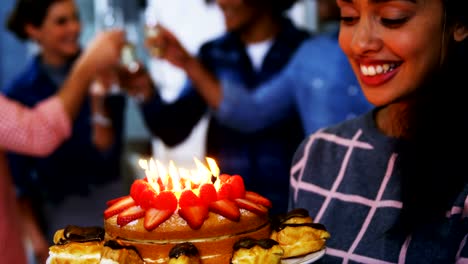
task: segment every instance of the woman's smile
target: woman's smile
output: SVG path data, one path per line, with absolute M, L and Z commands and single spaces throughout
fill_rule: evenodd
M 359 68 L 360 69 L 359 73 L 359 77 L 363 83 L 367 85 L 372 86 L 380 85 L 390 80 L 398 73 L 399 67 L 402 63 L 400 62 L 394 62 L 372 61 L 367 60 L 364 62 L 358 62 Z

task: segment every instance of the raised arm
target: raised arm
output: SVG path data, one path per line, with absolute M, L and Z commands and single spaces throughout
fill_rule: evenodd
M 0 95 L 0 147 L 8 150 L 31 155 L 45 156 L 52 152 L 60 143 L 70 135 L 71 127 L 71 121 L 77 114 L 82 102 L 88 91 L 88 88 L 96 73 L 104 69 L 115 66 L 119 63 L 120 51 L 125 39 L 123 31 L 111 31 L 99 34 L 90 44 L 74 65 L 70 74 L 60 90 L 56 95 L 39 104 L 35 108 L 30 109 L 21 105 Z
M 197 91 L 199 95 L 213 111 L 214 115 L 219 121 L 225 125 L 242 132 L 254 132 L 262 129 L 268 126 L 272 123 L 288 115 L 294 106 L 293 89 L 290 84 L 295 62 L 293 61 L 275 78 L 259 87 L 253 91 L 249 91 L 239 83 L 228 79 L 218 78 L 208 69 L 203 65 L 197 57 L 191 55 L 181 44 L 173 34 L 164 27 L 160 27 L 160 32 L 156 38 L 147 39 L 146 45 L 150 47 L 156 46 L 161 50 L 160 57 L 185 71 L 193 86 Z

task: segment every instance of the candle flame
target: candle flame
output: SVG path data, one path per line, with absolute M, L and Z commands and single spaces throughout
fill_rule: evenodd
M 196 191 L 199 186 L 204 183 L 215 183 L 215 188 L 219 189 L 219 184 L 216 180 L 220 173 L 220 171 L 215 160 L 207 157 L 206 159 L 207 165 L 206 165 L 198 159 L 194 157 L 195 169 L 189 169 L 176 166 L 175 162 L 171 160 L 166 168 L 159 160 L 154 160 L 152 157 L 149 161 L 144 159 L 139 159 L 139 166 L 144 170 L 148 182 L 155 190 L 157 192 L 164 190 L 170 190 L 179 195 L 183 190 L 190 189 Z

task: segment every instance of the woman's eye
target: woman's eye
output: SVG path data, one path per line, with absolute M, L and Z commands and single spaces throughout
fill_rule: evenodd
M 340 19 L 341 20 L 343 24 L 347 25 L 351 25 L 355 23 L 358 19 L 358 17 L 346 16 L 341 16 Z
M 402 25 L 406 22 L 408 21 L 408 19 L 407 17 L 403 17 L 403 18 L 392 19 L 386 18 L 381 18 L 381 20 L 382 24 L 388 27 L 393 28 L 398 27 Z
M 63 17 L 59 17 L 61 18 L 56 19 L 56 24 L 59 25 L 65 25 L 67 22 L 67 18 Z

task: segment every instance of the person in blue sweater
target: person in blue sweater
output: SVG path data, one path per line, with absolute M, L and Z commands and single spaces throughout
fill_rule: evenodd
M 468 263 L 468 174 L 466 167 L 468 156 L 468 112 L 465 95 L 466 74 L 468 57 L 468 0 L 420 0 L 404 1 L 338 0 L 342 19 L 338 42 L 349 60 L 367 100 L 375 106 L 373 110 L 358 117 L 320 130 L 304 140 L 295 154 L 290 181 L 290 208 L 306 208 L 314 220 L 324 225 L 330 233 L 322 263 Z
M 46 157 L 36 157 L 14 153 L 8 153 L 8 161 L 17 191 L 17 195 L 21 205 L 22 218 L 38 226 L 46 245 L 41 247 L 38 236 L 31 237 L 37 255 L 47 256 L 48 246 L 53 244 L 53 233 L 67 224 L 88 225 L 102 225 L 102 213 L 106 206 L 105 202 L 116 196 L 125 194 L 120 175 L 120 157 L 122 149 L 123 112 L 125 101 L 125 96 L 105 96 L 100 92 L 86 97 L 72 125 L 71 137 L 66 140 L 54 151 Z M 39 47 L 39 53 L 32 58 L 28 66 L 6 86 L 1 90 L 4 95 L 27 106 L 32 107 L 54 94 L 59 90 L 81 52 L 79 41 L 81 25 L 80 25 L 78 8 L 73 0 L 60 0 L 40 1 L 18 0 L 7 22 L 8 29 L 21 40 L 33 40 Z
M 299 112 L 306 135 L 314 132 L 320 128 L 355 117 L 370 110 L 372 106 L 366 99 L 360 89 L 359 84 L 349 64 L 348 60 L 339 46 L 338 41 L 338 36 L 340 17 L 339 10 L 335 0 L 318 0 L 317 4 L 319 24 L 318 32 L 305 41 L 282 72 L 253 91 L 245 89 L 241 84 L 225 79 L 220 79 L 218 85 L 209 86 L 209 82 L 197 88 L 206 90 L 201 92 L 213 110 L 213 114 L 224 124 L 231 127 L 236 127 L 244 131 L 256 131 L 261 129 L 280 118 L 295 110 Z M 241 86 L 236 89 L 230 86 Z
M 248 89 L 243 83 L 233 79 L 214 76 L 210 70 L 202 66 L 192 73 L 192 79 L 200 80 L 195 87 L 211 109 L 212 113 L 220 123 L 231 128 L 248 133 L 257 132 L 286 117 L 297 111 L 299 113 L 305 134 L 310 134 L 320 128 L 357 116 L 370 110 L 372 106 L 366 99 L 360 89 L 356 78 L 345 55 L 338 44 L 338 34 L 340 18 L 338 7 L 335 0 L 318 0 L 319 31 L 302 43 L 289 62 L 280 73 L 253 89 Z M 172 53 L 184 53 L 180 46 L 171 45 Z M 179 58 L 170 61 L 176 65 L 183 66 Z
M 190 133 L 193 127 L 209 109 L 207 104 L 195 88 L 200 84 L 192 73 L 201 63 L 220 78 L 226 78 L 243 84 L 249 89 L 253 89 L 272 78 L 282 70 L 302 42 L 309 37 L 309 33 L 296 27 L 285 15 L 285 11 L 294 4 L 294 0 L 285 1 L 281 0 L 267 1 L 263 0 L 247 1 L 235 1 L 217 0 L 224 15 L 227 32 L 223 35 L 202 45 L 196 58 L 188 54 L 179 62 L 188 75 L 189 81 L 175 102 L 167 103 L 163 101 L 150 85 L 132 84 L 122 86 L 130 87 L 129 92 L 134 94 L 141 93 L 145 94 L 146 99 L 141 105 L 145 121 L 149 129 L 167 145 L 174 146 L 183 141 Z M 206 155 L 215 159 L 223 173 L 241 175 L 244 179 L 247 189 L 258 192 L 272 200 L 274 206 L 271 213 L 285 213 L 287 206 L 289 169 L 293 152 L 304 136 L 303 129 L 297 112 L 293 112 L 255 133 L 246 132 L 224 125 L 214 115 L 209 122 L 206 146 Z M 181 55 L 171 53 L 172 45 L 180 45 L 177 39 L 164 28 L 160 28 L 159 38 L 164 42 L 162 49 L 164 58 L 171 61 L 171 57 Z

